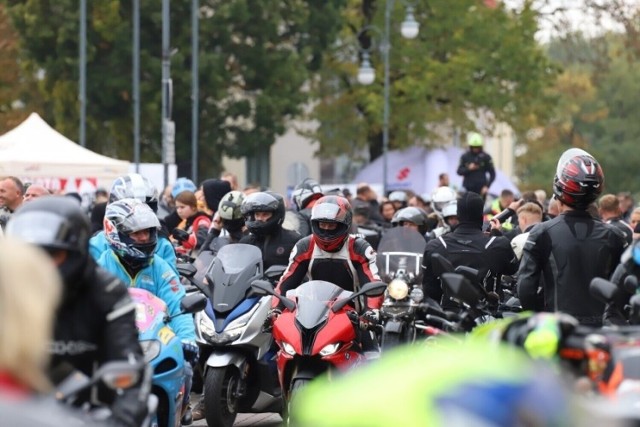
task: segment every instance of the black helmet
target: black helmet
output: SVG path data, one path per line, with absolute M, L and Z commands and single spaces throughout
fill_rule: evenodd
M 306 179 L 296 186 L 294 190 L 292 195 L 293 201 L 299 211 L 305 208 L 313 199 L 317 199 L 323 196 L 322 190 L 318 182 L 310 178 L 306 178 Z
M 604 174 L 598 162 L 589 154 L 583 150 L 574 148 L 566 151 L 561 157 L 558 163 L 556 174 L 554 178 L 554 194 L 556 198 L 566 205 L 576 209 L 585 210 L 595 201 L 602 192 L 604 183 Z
M 109 198 L 109 203 L 111 203 L 126 198 L 133 198 L 145 203 L 156 213 L 158 209 L 158 202 L 159 196 L 158 191 L 154 184 L 147 178 L 137 173 L 130 173 L 130 174 L 117 178 L 114 182 L 111 188 Z
M 283 197 L 279 194 L 270 191 L 253 193 L 247 196 L 242 203 L 241 208 L 242 215 L 245 217 L 245 223 L 250 232 L 256 235 L 269 235 L 274 233 L 281 228 L 285 214 L 285 206 Z M 272 217 L 266 221 L 257 221 L 255 218 L 255 212 L 272 212 Z
M 344 242 L 348 237 L 352 222 L 352 211 L 351 206 L 346 198 L 338 196 L 325 196 L 317 200 L 312 210 L 311 221 L 312 231 L 316 244 L 322 249 L 329 252 L 337 252 L 343 246 Z M 337 227 L 332 230 L 327 230 L 323 229 L 318 225 L 322 222 L 337 223 Z
M 153 257 L 157 241 L 157 230 L 161 227 L 158 218 L 148 205 L 137 199 L 126 198 L 107 205 L 104 218 L 104 232 L 109 246 L 119 258 L 133 268 L 145 267 Z M 147 243 L 137 243 L 129 237 L 130 234 L 142 230 L 150 230 L 150 237 Z
M 39 246 L 48 251 L 65 250 L 68 254 L 64 262 L 58 266 L 61 275 L 65 283 L 65 299 L 74 294 L 88 261 L 88 247 L 91 234 L 91 226 L 88 218 L 77 201 L 65 196 L 43 196 L 21 206 L 12 216 L 8 222 L 5 230 L 5 234 Z
M 415 207 L 407 207 L 397 211 L 391 221 L 393 226 L 403 226 L 404 222 L 410 222 L 418 226 L 419 233 L 423 234 L 427 232 L 427 215 L 422 209 Z

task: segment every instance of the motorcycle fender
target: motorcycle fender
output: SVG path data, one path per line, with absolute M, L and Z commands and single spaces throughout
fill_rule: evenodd
M 403 322 L 398 320 L 391 319 L 386 322 L 384 326 L 384 330 L 385 332 L 394 333 L 399 333 L 402 331 L 403 327 Z
M 206 365 L 210 367 L 223 367 L 231 365 L 236 366 L 242 373 L 242 367 L 246 361 L 246 357 L 240 353 L 230 352 L 221 352 L 213 351 L 207 360 Z
M 315 371 L 311 369 L 299 369 L 293 376 L 291 382 L 292 383 L 297 379 L 302 379 L 311 380 L 317 377 L 318 377 L 318 372 Z

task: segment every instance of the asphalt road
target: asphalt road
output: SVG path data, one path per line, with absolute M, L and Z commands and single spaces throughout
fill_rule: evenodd
M 262 414 L 239 414 L 234 425 L 240 427 L 256 426 L 265 427 L 273 427 L 280 426 L 282 422 L 281 417 L 276 413 L 264 413 Z M 202 427 L 206 427 L 207 425 L 205 420 L 201 420 L 193 423 L 193 426 Z

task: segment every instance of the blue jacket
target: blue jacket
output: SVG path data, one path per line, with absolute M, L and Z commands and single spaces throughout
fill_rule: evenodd
M 175 251 L 171 243 L 168 239 L 159 236 L 154 253 L 159 256 L 170 265 L 174 272 L 179 276 L 177 269 L 177 263 Z M 89 242 L 89 253 L 97 262 L 103 253 L 110 249 L 108 242 L 103 231 L 100 231 L 91 238 Z
M 147 290 L 161 299 L 167 304 L 168 311 L 171 316 L 180 313 L 180 302 L 185 295 L 185 291 L 178 277 L 167 263 L 160 256 L 155 255 L 148 266 L 139 271 L 133 279 L 128 273 L 113 250 L 109 249 L 103 253 L 98 261 L 99 265 L 119 278 L 129 287 L 135 287 Z M 193 317 L 189 313 L 173 318 L 169 324 L 172 329 L 182 340 L 195 341 L 196 339 Z

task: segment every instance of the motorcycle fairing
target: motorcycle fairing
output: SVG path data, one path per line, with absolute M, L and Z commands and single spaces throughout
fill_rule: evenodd
M 205 275 L 209 284 L 212 305 L 215 312 L 219 313 L 221 317 L 230 312 L 241 302 L 245 299 L 253 281 L 262 278 L 263 272 L 262 255 L 260 249 L 252 245 L 236 243 L 222 247 L 208 269 Z
M 211 301 L 208 301 L 205 310 L 205 314 L 213 321 L 215 332 L 220 333 L 234 320 L 246 313 L 250 311 L 253 306 L 258 303 L 260 297 L 251 297 L 244 300 L 225 317 L 220 316 L 216 316 L 216 312 L 212 309 Z

